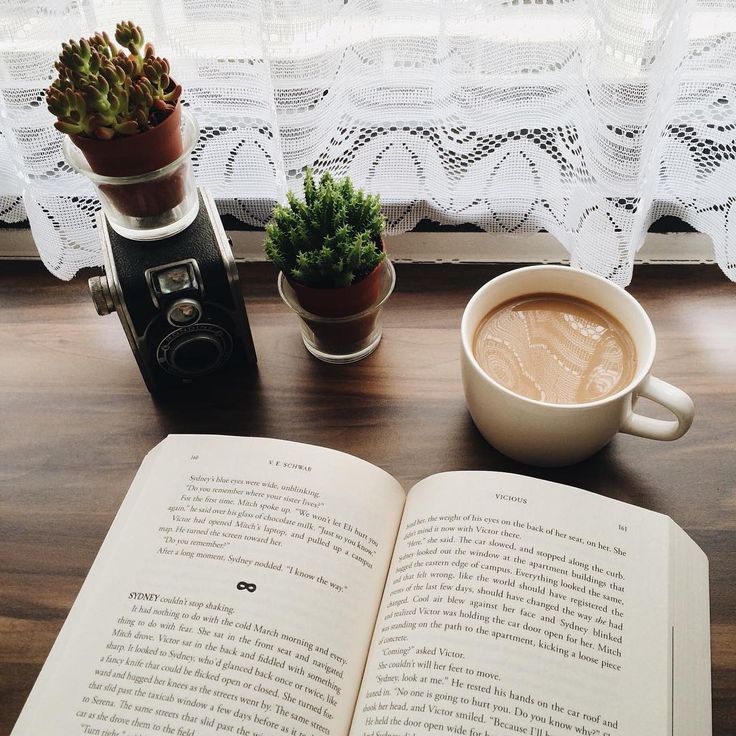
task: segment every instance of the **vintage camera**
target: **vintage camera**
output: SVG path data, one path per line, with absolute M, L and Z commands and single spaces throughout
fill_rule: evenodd
M 214 203 L 208 192 L 199 189 L 199 211 L 194 221 L 179 233 L 159 240 L 142 242 L 125 238 L 111 228 L 101 212 L 98 216 L 98 228 L 102 239 L 105 274 L 89 279 L 89 286 L 97 312 L 101 315 L 117 312 L 148 389 L 156 393 L 196 383 L 219 382 L 226 373 L 241 373 L 256 362 L 255 352 L 232 252 Z

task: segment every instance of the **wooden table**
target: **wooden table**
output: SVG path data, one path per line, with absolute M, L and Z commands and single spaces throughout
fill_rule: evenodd
M 482 440 L 465 410 L 459 376 L 459 322 L 464 304 L 479 286 L 504 268 L 485 266 L 398 265 L 398 287 L 386 310 L 384 339 L 376 353 L 361 363 L 340 367 L 321 364 L 306 354 L 294 318 L 279 301 L 270 264 L 241 266 L 241 277 L 259 358 L 259 372 L 254 379 L 175 403 L 154 402 L 146 391 L 117 318 L 96 316 L 83 279 L 66 284 L 53 279 L 39 264 L 1 264 L 0 270 L 0 733 L 8 734 L 145 452 L 170 432 L 263 435 L 323 445 L 355 454 L 387 469 L 407 486 L 433 472 L 460 469 L 490 469 L 520 472 L 582 487 L 671 515 L 703 547 L 711 563 L 712 643 L 714 734 L 733 734 L 736 725 L 736 288 L 716 267 L 638 267 L 630 290 L 650 313 L 659 337 L 655 373 L 688 391 L 696 403 L 696 419 L 688 435 L 674 443 L 654 442 L 621 435 L 593 459 L 574 467 L 554 470 L 531 469 L 502 457 Z

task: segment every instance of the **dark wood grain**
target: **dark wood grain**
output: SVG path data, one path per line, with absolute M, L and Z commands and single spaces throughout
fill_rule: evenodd
M 318 444 L 355 454 L 388 470 L 407 486 L 433 472 L 457 469 L 490 469 L 520 472 L 578 486 L 668 514 L 700 544 L 710 558 L 711 572 L 714 734 L 733 734 L 736 713 L 736 287 L 715 267 L 638 267 L 630 290 L 650 313 L 659 339 L 654 373 L 688 391 L 696 402 L 696 420 L 685 438 L 670 444 L 620 435 L 596 457 L 571 468 L 538 471 L 508 460 L 489 447 L 477 433 L 465 409 L 459 375 L 459 320 L 466 301 L 481 284 L 505 268 L 482 266 L 398 266 L 398 287 L 386 310 L 384 340 L 375 354 L 359 364 L 339 367 L 318 363 L 303 350 L 295 319 L 278 300 L 273 269 L 267 264 L 243 266 L 241 276 L 259 358 L 259 372 L 239 383 L 169 401 L 152 401 L 142 382 L 116 316 L 96 317 L 83 279 L 62 284 L 35 264 L 3 264 L 0 274 L 0 735 L 10 730 L 136 470 L 146 452 L 170 432 L 262 435 Z

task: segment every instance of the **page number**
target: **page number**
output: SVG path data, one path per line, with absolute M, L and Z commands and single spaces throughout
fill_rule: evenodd
M 619 531 L 626 532 L 628 531 L 628 529 L 626 525 L 620 524 L 618 526 Z

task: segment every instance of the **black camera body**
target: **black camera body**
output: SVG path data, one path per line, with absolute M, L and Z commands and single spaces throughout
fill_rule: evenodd
M 126 239 L 111 228 L 101 212 L 98 216 L 98 227 L 102 241 L 105 275 L 90 278 L 89 287 L 99 315 L 117 312 L 147 387 L 154 394 L 196 383 L 220 382 L 224 374 L 242 372 L 257 361 L 234 259 L 214 202 L 207 191 L 199 189 L 199 211 L 195 220 L 180 233 L 158 240 L 145 242 Z

